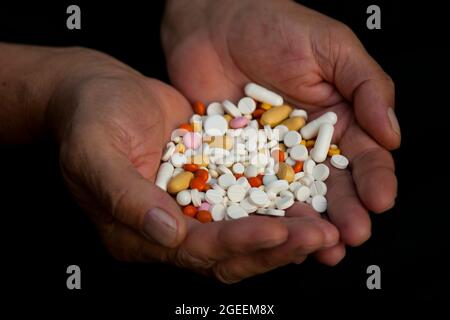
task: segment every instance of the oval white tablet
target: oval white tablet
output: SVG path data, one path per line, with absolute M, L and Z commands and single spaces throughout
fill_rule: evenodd
M 275 205 L 277 209 L 283 210 L 287 209 L 293 205 L 294 203 L 294 198 L 292 197 L 283 197 L 276 200 L 275 201 Z
M 313 170 L 316 165 L 315 161 L 310 158 L 304 162 L 303 169 L 303 171 L 307 174 L 312 175 L 313 171 Z
M 221 221 L 225 219 L 226 211 L 226 209 L 224 205 L 222 204 L 215 204 L 211 206 L 210 210 L 212 217 L 213 221 Z
M 191 203 L 191 195 L 190 191 L 186 190 L 184 190 L 177 193 L 176 199 L 177 203 L 181 206 L 185 206 Z
M 290 113 L 289 118 L 297 117 L 301 117 L 305 119 L 306 120 L 308 119 L 308 115 L 306 111 L 302 109 L 295 109 Z
M 245 166 L 241 163 L 235 163 L 232 167 L 233 172 L 236 174 L 243 174 L 245 170 Z
M 199 207 L 201 205 L 201 201 L 200 192 L 196 189 L 192 189 L 190 190 L 191 194 L 192 203 L 195 207 Z
M 247 213 L 251 213 L 255 212 L 258 208 L 258 207 L 251 203 L 250 202 L 248 199 L 249 198 L 244 198 L 239 204 Z
M 222 105 L 225 111 L 233 117 L 238 117 L 242 116 L 242 114 L 239 110 L 232 102 L 228 100 L 224 100 L 222 103 Z
M 266 193 L 258 189 L 255 189 L 250 192 L 249 197 L 250 202 L 258 207 L 264 207 L 269 200 L 269 199 Z
M 226 189 L 232 185 L 236 183 L 236 178 L 231 174 L 222 174 L 218 179 L 218 184 L 224 189 Z
M 223 136 L 226 132 L 228 128 L 228 123 L 224 117 L 220 115 L 211 115 L 213 116 L 208 116 L 206 120 L 205 119 L 204 128 L 205 132 L 210 136 Z
M 349 163 L 349 161 L 345 156 L 341 155 L 333 155 L 331 158 L 330 162 L 335 168 L 340 169 L 346 169 Z
M 277 125 L 272 131 L 272 140 L 283 141 L 286 135 L 289 131 L 289 130 L 286 126 L 282 125 Z
M 186 156 L 184 154 L 178 153 L 174 153 L 171 157 L 171 161 L 172 165 L 176 168 L 180 168 L 181 167 L 185 164 L 186 164 L 187 160 Z

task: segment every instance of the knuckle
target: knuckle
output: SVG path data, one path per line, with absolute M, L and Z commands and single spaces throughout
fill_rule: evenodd
M 239 282 L 241 279 L 235 277 L 231 275 L 227 269 L 223 267 L 223 265 L 219 263 L 220 264 L 216 264 L 213 268 L 213 273 L 216 278 L 216 279 L 225 284 L 231 284 Z
M 196 257 L 189 252 L 185 247 L 181 246 L 173 251 L 172 260 L 175 265 L 185 268 L 196 269 L 206 269 L 210 268 L 215 263 L 208 259 L 204 259 Z

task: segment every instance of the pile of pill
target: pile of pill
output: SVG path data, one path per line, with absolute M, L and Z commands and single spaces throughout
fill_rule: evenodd
M 157 186 L 173 195 L 185 214 L 204 222 L 243 218 L 253 214 L 276 216 L 284 216 L 286 210 L 297 201 L 309 203 L 316 212 L 325 212 L 327 208 L 327 187 L 324 181 L 328 178 L 330 171 L 328 166 L 323 163 L 329 156 L 331 165 L 339 169 L 345 169 L 349 163 L 336 145 L 331 144 L 337 117 L 334 112 L 328 112 L 307 123 L 308 113 L 301 109 L 295 109 L 284 103 L 281 96 L 255 83 L 250 83 L 245 86 L 245 96 L 236 105 L 228 100 L 210 103 L 208 107 L 197 101 L 193 106 L 195 114 L 190 118 L 189 123 L 182 124 L 172 132 L 170 141 L 163 152 L 162 161 L 156 179 Z

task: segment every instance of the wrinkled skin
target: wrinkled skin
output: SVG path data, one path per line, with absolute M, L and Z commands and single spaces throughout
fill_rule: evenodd
M 397 184 L 392 156 L 389 151 L 398 147 L 400 143 L 400 131 L 393 111 L 389 117 L 388 110 L 394 107 L 394 86 L 392 80 L 368 54 L 352 31 L 341 23 L 290 1 L 271 0 L 267 1 L 246 0 L 240 1 L 169 1 L 162 31 L 162 37 L 168 63 L 169 72 L 173 85 L 191 101 L 200 100 L 208 102 L 226 99 L 236 100 L 243 95 L 242 88 L 250 80 L 281 93 L 289 103 L 306 109 L 312 119 L 327 111 L 335 111 L 338 116 L 334 139 L 351 163 L 350 170 L 340 171 L 332 168 L 328 182 L 328 218 L 339 230 L 341 242 L 335 246 L 319 250 L 315 255 L 319 261 L 332 265 L 337 263 L 345 254 L 344 244 L 356 246 L 370 238 L 371 226 L 368 210 L 379 213 L 389 210 L 395 203 Z M 306 215 L 306 206 L 291 208 L 290 215 Z M 307 215 L 313 217 L 319 216 L 312 212 Z

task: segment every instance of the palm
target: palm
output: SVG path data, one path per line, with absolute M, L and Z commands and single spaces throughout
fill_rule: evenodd
M 379 212 L 391 207 L 396 188 L 392 159 L 388 151 L 382 148 L 363 130 L 355 119 L 354 110 L 338 89 L 334 79 L 341 39 L 341 34 L 316 16 L 304 16 L 300 22 L 293 7 L 286 10 L 287 4 L 268 3 L 269 8 L 254 7 L 250 10 L 242 10 L 245 14 L 238 13 L 224 19 L 229 24 L 220 24 L 214 18 L 208 28 L 200 28 L 168 52 L 168 63 L 170 76 L 175 86 L 191 100 L 218 101 L 225 99 L 238 99 L 242 94 L 243 85 L 251 80 L 280 92 L 288 101 L 309 111 L 311 117 L 329 110 L 336 112 L 339 118 L 335 133 L 335 142 L 339 144 L 344 154 L 350 158 L 353 172 L 332 170 L 330 177 L 327 182 L 329 203 L 328 214 L 331 220 L 340 230 L 342 241 L 355 246 L 366 240 L 370 234 L 370 220 L 367 214 L 367 209 Z M 296 210 L 291 210 L 291 215 L 301 214 Z

